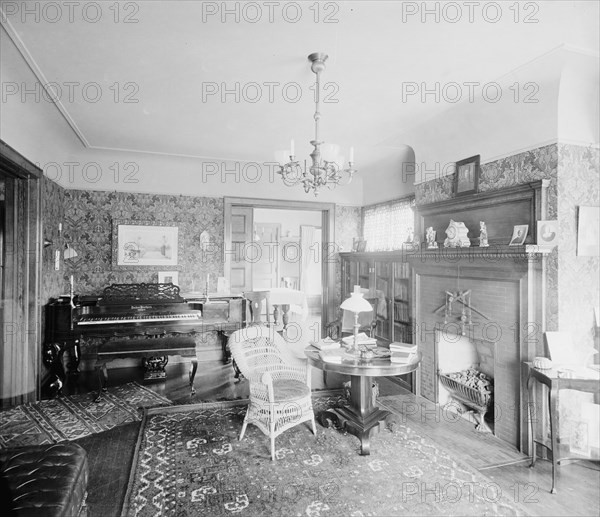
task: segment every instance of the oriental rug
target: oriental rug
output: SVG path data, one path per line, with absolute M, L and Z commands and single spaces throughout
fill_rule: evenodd
M 317 436 L 313 435 L 309 424 L 303 423 L 276 437 L 276 462 L 270 459 L 269 439 L 255 426 L 249 424 L 243 441 L 237 441 L 247 407 L 238 402 L 189 405 L 147 410 L 142 422 L 122 516 L 227 516 L 300 515 L 309 517 L 383 515 L 525 515 L 520 506 L 510 501 L 497 484 L 450 455 L 434 442 L 420 436 L 407 425 L 397 424 L 390 430 L 382 430 L 371 439 L 371 455 L 361 457 L 358 438 L 337 429 L 317 426 Z M 340 401 L 326 397 L 313 399 L 316 414 Z
M 30 404 L 25 404 L 0 412 L 0 448 L 5 449 L 29 445 L 48 444 L 81 438 L 96 433 L 108 430 L 123 424 L 142 420 L 143 408 L 170 405 L 171 403 L 168 399 L 135 382 L 131 382 L 120 386 L 111 387 L 108 392 L 103 394 L 100 402 L 94 402 L 97 393 L 78 394 Z

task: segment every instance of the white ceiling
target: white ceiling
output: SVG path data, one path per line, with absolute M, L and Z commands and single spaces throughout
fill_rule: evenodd
M 64 86 L 60 108 L 86 147 L 258 162 L 273 160 L 273 150 L 287 148 L 290 137 L 294 137 L 298 156 L 308 155 L 313 134 L 313 99 L 310 87 L 314 80 L 306 55 L 320 50 L 330 55 L 322 82 L 335 84 L 337 103 L 322 103 L 322 139 L 356 149 L 356 161 L 361 171 L 375 167 L 382 153 L 393 153 L 390 143 L 394 134 L 406 134 L 410 128 L 452 106 L 444 102 L 423 101 L 417 96 L 402 100 L 402 83 L 479 82 L 491 81 L 564 43 L 598 51 L 598 1 L 551 1 L 521 2 L 516 23 L 515 2 L 500 2 L 501 11 L 483 1 L 473 8 L 473 23 L 469 22 L 468 2 L 427 2 L 428 7 L 440 9 L 440 20 L 433 15 L 407 15 L 407 9 L 421 9 L 424 2 L 319 2 L 320 21 L 316 24 L 314 2 L 300 2 L 299 22 L 286 21 L 281 7 L 287 6 L 288 21 L 298 14 L 291 2 L 282 2 L 273 8 L 273 22 L 269 21 L 268 3 L 169 1 L 141 1 L 121 3 L 119 22 L 115 22 L 114 2 L 97 2 L 103 10 L 96 24 L 84 20 L 97 16 L 93 8 L 84 13 L 81 8 L 92 2 L 75 3 L 71 14 L 65 5 L 61 12 L 43 9 L 43 2 L 28 2 L 31 13 L 25 16 L 22 4 L 2 1 L 5 28 L 43 84 L 50 81 Z M 224 103 L 218 94 L 202 98 L 203 88 L 236 88 L 254 97 L 256 90 L 249 83 L 259 84 L 264 97 L 255 103 L 228 94 Z M 83 100 L 80 86 L 74 86 L 75 99 L 68 99 L 65 83 L 98 83 L 103 96 L 97 103 Z M 288 100 L 296 90 L 289 88 L 287 101 L 282 92 L 283 84 L 299 83 L 303 97 L 294 103 Z M 207 16 L 206 9 L 227 6 L 240 12 L 238 20 L 235 14 Z M 275 82 L 273 102 L 269 102 L 267 82 Z M 462 12 L 462 19 L 452 24 L 450 19 L 456 15 L 456 5 Z M 257 8 L 262 10 L 262 20 L 251 24 Z M 489 18 L 499 15 L 498 22 L 485 21 L 484 14 Z M 134 91 L 131 104 L 123 96 Z M 115 84 L 121 97 L 115 103 Z M 59 13 L 62 19 L 50 23 Z

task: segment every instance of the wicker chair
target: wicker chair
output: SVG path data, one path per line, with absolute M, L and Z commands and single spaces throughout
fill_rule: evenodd
M 312 406 L 310 382 L 311 374 L 306 361 L 297 358 L 287 350 L 283 339 L 275 330 L 262 326 L 252 326 L 234 332 L 230 339 L 230 346 L 233 357 L 243 374 L 250 381 L 250 401 L 239 439 L 243 439 L 248 423 L 254 424 L 265 434 L 270 437 L 271 457 L 275 461 L 275 438 L 289 428 L 306 421 L 311 421 L 313 432 L 316 436 L 316 425 Z

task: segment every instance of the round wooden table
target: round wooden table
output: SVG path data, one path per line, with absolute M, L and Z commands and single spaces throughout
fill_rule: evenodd
M 417 353 L 417 360 L 408 364 L 392 363 L 389 358 L 375 358 L 367 360 L 343 359 L 342 363 L 325 362 L 321 358 L 317 349 L 310 345 L 305 351 L 309 364 L 325 371 L 351 375 L 351 391 L 350 404 L 346 407 L 327 410 L 320 415 L 321 424 L 327 427 L 327 421 L 335 422 L 350 433 L 358 437 L 361 443 L 361 455 L 370 455 L 370 439 L 371 433 L 374 429 L 378 430 L 380 423 L 391 415 L 390 411 L 382 410 L 373 403 L 372 390 L 372 377 L 405 375 L 416 370 L 421 360 L 421 354 Z

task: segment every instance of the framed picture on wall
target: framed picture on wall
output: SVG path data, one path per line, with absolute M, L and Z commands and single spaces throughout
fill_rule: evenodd
M 556 246 L 558 239 L 558 222 L 555 220 L 542 220 L 537 222 L 537 244 L 545 246 Z
M 580 206 L 578 210 L 577 243 L 577 256 L 600 256 L 600 225 L 599 221 L 600 215 L 600 207 L 584 206 Z
M 454 181 L 454 192 L 455 196 L 459 196 L 476 193 L 478 189 L 480 159 L 480 155 L 476 155 L 456 162 L 456 169 Z
M 153 222 L 135 221 L 113 220 L 112 250 L 113 254 L 112 261 L 114 269 L 126 269 L 133 268 L 161 270 L 167 267 L 177 267 L 180 251 L 179 226 L 172 223 L 164 224 Z

